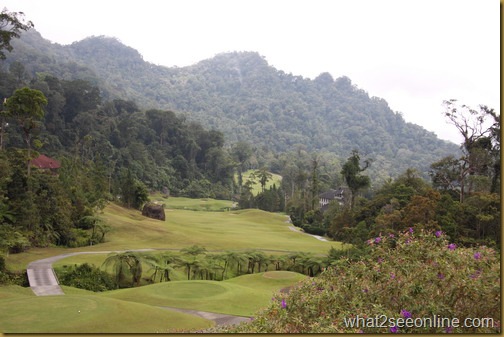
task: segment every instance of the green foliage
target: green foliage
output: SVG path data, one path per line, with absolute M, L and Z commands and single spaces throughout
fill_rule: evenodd
M 141 254 L 134 252 L 127 252 L 123 253 L 111 253 L 103 263 L 102 267 L 106 269 L 111 266 L 113 268 L 115 276 L 115 283 L 116 287 L 120 287 L 139 286 L 141 279 L 143 271 L 142 264 L 144 258 Z M 126 281 L 128 276 L 132 277 L 131 278 L 131 282 Z
M 268 308 L 256 315 L 253 321 L 234 328 L 224 328 L 220 331 L 255 333 L 374 333 L 385 332 L 432 333 L 452 332 L 459 333 L 500 332 L 501 305 L 500 300 L 500 257 L 494 250 L 483 246 L 471 248 L 461 248 L 450 242 L 442 232 L 418 231 L 409 230 L 396 236 L 385 234 L 369 240 L 370 254 L 356 261 L 341 258 L 317 278 L 307 280 L 292 289 L 289 294 L 277 294 Z M 461 322 L 459 327 L 445 325 L 441 327 L 403 327 L 398 325 L 398 319 L 416 319 L 431 318 L 435 315 L 449 319 L 456 318 Z M 494 322 L 492 327 L 462 327 L 462 322 L 467 318 L 489 318 Z M 382 327 L 362 326 L 366 318 L 387 317 L 387 323 Z M 355 325 L 359 317 L 361 326 Z M 349 325 L 350 319 L 354 324 L 353 328 Z M 396 321 L 389 324 L 388 318 Z
M 0 59 L 2 60 L 6 58 L 4 50 L 11 52 L 13 48 L 11 44 L 12 38 L 19 38 L 21 31 L 25 31 L 28 30 L 34 26 L 31 20 L 25 23 L 23 18 L 25 13 L 21 12 L 8 12 L 4 7 L 0 13 Z
M 340 158 L 346 158 L 355 147 L 375 160 L 368 174 L 374 179 L 392 177 L 410 167 L 418 168 L 423 176 L 427 175 L 429 164 L 441 157 L 458 153 L 456 146 L 436 138 L 434 134 L 416 125 L 405 122 L 401 114 L 392 111 L 385 100 L 370 96 L 346 77 L 333 79 L 327 72 L 312 80 L 274 69 L 260 54 L 253 52 L 234 52 L 221 54 L 188 67 L 170 68 L 153 65 L 143 60 L 139 52 L 112 38 L 91 37 L 67 46 L 53 45 L 33 30 L 27 32 L 13 44 L 16 48 L 6 61 L 10 64 L 17 61 L 23 63 L 30 78 L 40 73 L 72 80 L 85 80 L 98 85 L 104 99 L 121 101 L 127 98 L 141 107 L 187 112 L 187 117 L 226 134 L 226 142 L 231 146 L 239 141 L 254 144 L 256 157 L 245 148 L 234 151 L 233 158 L 242 169 L 263 167 L 263 163 L 253 164 L 262 160 L 263 153 L 275 158 L 277 153 L 295 151 L 299 146 L 311 152 L 333 152 Z M 157 130 L 159 144 L 165 144 L 166 124 L 160 123 Z M 130 108 L 119 104 L 121 109 Z
M 112 278 L 105 272 L 94 266 L 87 263 L 82 264 L 65 268 L 58 271 L 58 278 L 61 284 L 64 285 L 96 292 L 101 292 L 116 289 L 117 287 Z
M 369 167 L 371 161 L 367 160 L 365 162 L 365 166 L 361 168 L 360 163 L 360 156 L 357 150 L 353 150 L 351 155 L 343 165 L 341 173 L 345 181 L 351 192 L 351 200 L 350 207 L 353 208 L 355 198 L 359 190 L 362 190 L 370 185 L 370 178 L 366 176 L 360 174 Z

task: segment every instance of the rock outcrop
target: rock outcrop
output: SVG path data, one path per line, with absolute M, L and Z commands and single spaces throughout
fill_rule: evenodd
M 148 203 L 143 207 L 142 214 L 144 216 L 164 221 L 165 219 L 165 215 L 164 206 L 159 204 L 153 203 Z

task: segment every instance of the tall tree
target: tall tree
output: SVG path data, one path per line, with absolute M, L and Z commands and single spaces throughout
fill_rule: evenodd
M 454 125 L 464 139 L 461 145 L 462 155 L 459 159 L 459 166 L 460 202 L 464 202 L 465 194 L 473 192 L 474 186 L 479 177 L 484 176 L 488 177 L 493 174 L 495 178 L 491 178 L 492 182 L 488 189 L 496 190 L 497 181 L 500 180 L 500 116 L 497 115 L 494 110 L 482 105 L 479 106 L 479 111 L 464 104 L 460 105 L 454 98 L 443 102 L 445 109 L 444 114 L 450 124 Z M 494 120 L 488 121 L 489 116 Z
M 32 134 L 35 129 L 39 127 L 39 121 L 43 118 L 44 114 L 43 107 L 48 104 L 48 102 L 45 96 L 41 91 L 25 87 L 15 91 L 13 95 L 6 100 L 5 106 L 10 116 L 12 116 L 19 124 L 23 132 L 23 137 L 28 150 L 27 167 L 28 176 L 30 176 L 31 144 Z
M 239 193 L 241 193 L 241 189 L 243 185 L 243 178 L 242 174 L 245 169 L 246 164 L 252 155 L 252 150 L 249 144 L 245 142 L 241 141 L 236 143 L 232 149 L 232 158 L 236 161 L 237 165 L 238 177 L 238 185 Z
M 368 187 L 370 184 L 370 178 L 367 176 L 361 175 L 361 172 L 365 171 L 369 166 L 371 162 L 369 159 L 364 161 L 364 167 L 361 167 L 360 162 L 360 156 L 357 150 L 353 150 L 351 155 L 344 164 L 341 172 L 347 185 L 351 192 L 351 197 L 350 208 L 353 209 L 355 198 L 359 190 Z
M 0 59 L 5 59 L 6 57 L 4 50 L 11 51 L 14 49 L 10 43 L 13 38 L 19 38 L 21 31 L 26 31 L 34 27 L 33 23 L 30 21 L 25 22 L 23 12 L 8 12 L 5 7 L 0 13 Z

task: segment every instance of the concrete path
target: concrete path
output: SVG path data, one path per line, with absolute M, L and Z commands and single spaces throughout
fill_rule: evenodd
M 293 226 L 289 226 L 289 229 L 293 231 L 308 235 L 313 237 L 321 241 L 328 241 L 327 239 L 321 236 L 309 234 L 301 231 L 301 230 Z
M 210 320 L 215 322 L 217 326 L 228 325 L 233 325 L 238 324 L 245 321 L 250 321 L 251 317 L 238 316 L 222 314 L 218 313 L 208 312 L 193 310 L 177 308 L 163 306 L 160 308 L 176 311 L 193 315 L 198 316 L 205 319 Z
M 35 261 L 30 263 L 27 268 L 27 273 L 30 286 L 33 292 L 38 296 L 51 296 L 64 295 L 63 291 L 52 267 L 52 263 L 67 257 L 82 254 L 106 254 L 114 252 L 119 253 L 129 251 L 152 251 L 155 249 L 141 249 L 137 250 L 111 251 L 83 252 L 68 253 Z M 250 317 L 228 315 L 216 313 L 169 307 L 163 307 L 160 308 L 177 311 L 197 316 L 214 321 L 218 325 L 233 325 L 245 321 L 250 320 Z
M 105 254 L 115 252 L 127 252 L 125 251 L 99 251 L 95 252 L 81 252 L 69 253 L 56 256 L 35 261 L 30 263 L 27 268 L 27 274 L 30 286 L 33 292 L 38 296 L 43 296 L 64 295 L 64 294 L 60 286 L 55 273 L 52 267 L 52 263 L 67 257 L 82 254 Z M 141 250 L 134 250 L 137 251 L 149 251 L 153 249 L 143 249 Z

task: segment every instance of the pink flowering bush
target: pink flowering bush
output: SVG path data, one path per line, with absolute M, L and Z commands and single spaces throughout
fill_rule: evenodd
M 500 256 L 492 249 L 485 247 L 463 248 L 450 243 L 442 232 L 420 232 L 410 229 L 399 235 L 384 235 L 368 240 L 372 252 L 356 263 L 343 258 L 338 260 L 318 277 L 308 279 L 290 290 L 289 294 L 277 293 L 270 306 L 258 314 L 252 321 L 233 328 L 222 328 L 219 332 L 312 333 L 358 332 L 371 333 L 463 333 L 500 332 Z M 443 322 L 437 326 L 422 326 L 419 320 L 429 317 L 433 320 L 444 318 Z M 473 321 L 482 325 L 482 318 L 492 326 L 463 327 L 466 318 L 479 320 Z M 399 319 L 416 321 L 417 327 L 395 324 Z M 458 319 L 458 327 L 451 323 L 456 321 L 446 319 Z M 354 318 L 353 328 L 349 323 Z M 357 318 L 360 324 L 356 326 Z

